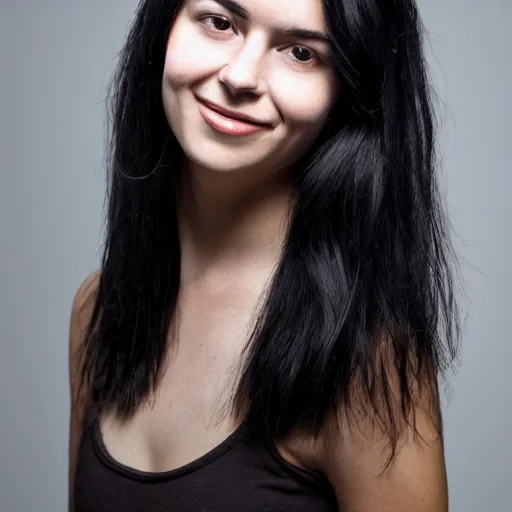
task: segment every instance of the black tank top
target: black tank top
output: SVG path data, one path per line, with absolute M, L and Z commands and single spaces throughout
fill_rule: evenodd
M 76 512 L 260 512 L 264 511 L 281 512 L 333 512 L 338 510 L 333 490 L 325 477 L 316 472 L 302 470 L 284 460 L 277 450 L 274 443 L 267 440 L 246 422 L 222 443 L 200 458 L 175 470 L 159 473 L 143 472 L 124 466 L 111 457 L 103 442 L 97 417 L 85 423 L 78 456 L 75 478 L 74 499 Z

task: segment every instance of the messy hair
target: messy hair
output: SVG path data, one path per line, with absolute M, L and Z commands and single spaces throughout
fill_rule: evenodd
M 278 438 L 299 424 L 317 435 L 333 410 L 349 421 L 359 410 L 376 420 L 395 450 L 403 426 L 410 420 L 419 392 L 428 390 L 434 409 L 438 396 L 438 378 L 455 360 L 461 327 L 456 297 L 457 265 L 438 185 L 433 97 L 423 50 L 424 31 L 414 0 L 323 0 L 326 22 L 333 49 L 333 64 L 341 93 L 325 128 L 309 152 L 302 158 L 293 187 L 294 200 L 282 255 L 267 290 L 242 356 L 231 404 L 233 413 L 251 418 L 267 435 Z M 180 251 L 176 199 L 183 153 L 164 115 L 161 88 L 167 37 L 183 2 L 175 0 L 142 0 L 120 55 L 109 98 L 108 183 L 108 211 L 98 293 L 84 348 L 82 383 L 88 382 L 93 403 L 99 410 L 114 406 L 121 415 L 129 417 L 157 386 L 167 344 L 167 334 L 177 301 L 180 278 Z

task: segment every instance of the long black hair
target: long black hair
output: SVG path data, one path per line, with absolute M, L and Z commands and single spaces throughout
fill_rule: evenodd
M 457 354 L 460 326 L 457 302 L 457 266 L 436 176 L 435 118 L 423 47 L 424 32 L 414 0 L 323 0 L 329 35 L 333 42 L 334 64 L 341 92 L 328 125 L 302 162 L 294 186 L 295 200 L 283 252 L 240 363 L 239 379 L 233 394 L 232 411 L 255 419 L 269 436 L 279 437 L 299 424 L 318 434 L 330 411 L 346 411 L 346 419 L 362 407 L 377 420 L 395 448 L 404 421 L 409 419 L 418 390 L 431 385 L 435 402 L 438 376 L 450 367 Z M 175 198 L 183 155 L 165 117 L 160 93 L 167 37 L 183 2 L 176 0 L 142 0 L 137 11 L 112 82 L 109 105 L 108 176 L 108 215 L 99 289 L 84 348 L 82 383 L 88 382 L 92 401 L 99 410 L 114 406 L 120 415 L 128 418 L 157 386 L 166 346 L 167 333 L 177 301 L 180 278 L 180 249 Z M 399 389 L 399 409 L 392 404 Z

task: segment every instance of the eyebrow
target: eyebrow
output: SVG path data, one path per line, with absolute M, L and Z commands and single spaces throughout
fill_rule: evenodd
M 249 13 L 244 7 L 234 0 L 213 0 L 219 4 L 227 10 L 245 20 L 249 20 Z
M 284 35 L 291 36 L 303 39 L 316 40 L 329 44 L 331 44 L 331 39 L 325 34 L 321 32 L 302 28 L 293 27 L 283 31 Z M 249 12 L 240 4 L 234 0 L 212 0 L 214 1 L 235 15 L 245 20 L 249 20 Z
M 284 31 L 284 34 L 292 36 L 303 39 L 318 40 L 327 44 L 331 44 L 331 39 L 326 35 L 320 32 L 307 29 L 295 28 L 291 28 Z

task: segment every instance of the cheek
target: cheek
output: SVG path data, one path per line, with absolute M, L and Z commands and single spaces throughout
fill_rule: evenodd
M 191 84 L 207 77 L 217 71 L 229 57 L 230 48 L 225 45 L 207 43 L 204 39 L 204 35 L 200 33 L 200 29 L 187 20 L 178 19 L 175 24 L 168 39 L 164 68 L 164 77 L 174 89 Z
M 186 30 L 183 30 L 178 19 L 170 35 L 167 46 L 164 67 L 164 76 L 172 86 L 178 87 L 187 83 L 199 69 L 200 57 L 200 52 L 194 45 L 188 44 L 183 44 L 182 42 L 186 36 Z
M 294 127 L 307 129 L 309 127 L 315 131 L 321 129 L 335 100 L 336 89 L 333 77 L 327 74 L 318 74 L 307 76 L 307 72 L 303 74 L 291 72 L 281 72 L 270 79 L 272 98 L 287 124 Z

